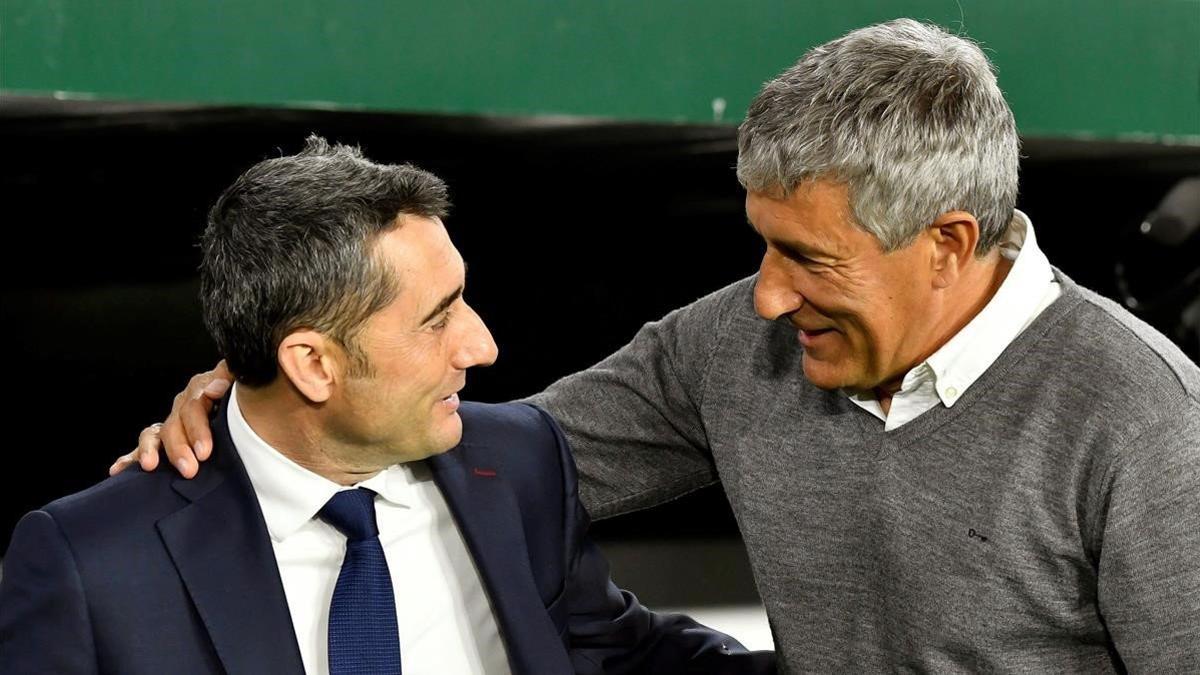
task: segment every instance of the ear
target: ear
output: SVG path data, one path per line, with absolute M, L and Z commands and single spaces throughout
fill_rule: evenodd
M 310 330 L 299 330 L 288 334 L 281 342 L 277 351 L 277 357 L 280 369 L 284 375 L 301 394 L 313 403 L 323 403 L 332 396 L 337 382 L 338 366 L 336 345 L 321 333 Z
M 930 225 L 928 231 L 933 244 L 932 270 L 935 288 L 948 288 L 954 284 L 973 259 L 979 239 L 980 230 L 978 222 L 972 214 L 962 211 L 952 211 L 941 215 Z

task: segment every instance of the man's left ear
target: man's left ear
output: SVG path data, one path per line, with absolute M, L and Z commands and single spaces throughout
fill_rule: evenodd
M 974 257 L 980 234 L 979 224 L 972 214 L 962 211 L 952 211 L 940 215 L 929 227 L 928 231 L 933 243 L 932 269 L 934 284 L 936 288 L 947 288 L 953 285 Z
M 324 403 L 332 396 L 338 379 L 338 368 L 334 354 L 337 349 L 331 340 L 321 333 L 310 329 L 298 329 L 285 336 L 281 341 L 277 349 L 278 366 L 282 373 L 299 393 L 312 403 Z

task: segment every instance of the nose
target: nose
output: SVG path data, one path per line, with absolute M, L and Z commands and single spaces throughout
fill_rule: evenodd
M 452 358 L 452 365 L 456 368 L 463 370 L 478 366 L 489 366 L 494 363 L 498 355 L 498 348 L 489 330 L 479 315 L 468 305 L 464 304 L 464 309 L 468 314 L 462 338 Z
M 804 304 L 804 297 L 795 289 L 787 272 L 781 268 L 775 252 L 768 250 L 764 255 L 760 268 L 754 291 L 754 302 L 756 313 L 764 319 L 773 320 L 796 311 Z

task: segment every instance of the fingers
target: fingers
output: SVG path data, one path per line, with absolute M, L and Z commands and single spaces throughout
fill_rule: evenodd
M 177 411 L 186 443 L 190 446 L 196 460 L 201 461 L 207 460 L 211 453 L 212 443 L 209 416 L 214 400 L 206 389 L 202 396 L 184 402 Z M 168 455 L 174 458 L 168 446 Z
M 134 452 L 130 454 L 133 460 L 138 462 L 144 471 L 152 471 L 156 469 L 159 461 L 160 440 L 159 436 L 162 423 L 155 423 L 146 428 L 139 434 L 138 445 Z
M 144 471 L 154 471 L 158 466 L 160 448 L 165 449 L 169 460 L 183 477 L 192 478 L 197 474 L 200 462 L 210 458 L 212 446 L 211 433 L 208 422 L 208 415 L 216 401 L 225 395 L 232 383 L 233 377 L 225 361 L 221 360 L 213 370 L 192 377 L 184 391 L 175 396 L 170 414 L 165 422 L 151 425 L 140 432 L 137 449 L 118 458 L 109 468 L 109 476 L 115 475 L 138 462 Z
M 232 376 L 225 361 L 221 360 L 213 370 L 205 374 L 207 380 L 199 394 L 182 403 L 178 410 L 179 418 L 183 424 L 185 434 L 198 461 L 205 461 L 210 457 L 212 447 L 211 434 L 208 418 L 214 402 L 221 399 L 232 385 Z M 204 378 L 197 382 L 204 382 Z
M 159 433 L 169 460 L 185 478 L 193 478 L 198 470 L 198 463 L 211 457 L 212 441 L 208 418 L 214 402 L 226 394 L 232 382 L 232 375 L 223 359 L 213 370 L 193 377 L 185 390 L 175 397 L 172 410 Z
M 186 392 L 176 396 L 176 402 L 170 415 L 159 431 L 161 442 L 171 463 L 184 478 L 193 478 L 198 469 L 198 463 L 187 438 L 184 426 L 180 419 L 180 411 L 191 399 L 185 399 Z
M 153 471 L 157 466 L 160 443 L 159 438 L 159 430 L 163 424 L 156 423 L 144 429 L 139 435 L 137 448 L 133 451 L 118 458 L 109 468 L 109 475 L 114 476 L 136 463 L 140 464 L 144 471 Z
M 118 458 L 110 467 L 108 471 L 110 476 L 115 476 L 133 464 L 137 461 L 139 451 L 135 450 Z
M 227 365 L 226 361 L 223 359 L 218 362 L 216 367 L 211 372 L 215 379 L 222 379 L 228 382 L 233 382 L 233 376 Z

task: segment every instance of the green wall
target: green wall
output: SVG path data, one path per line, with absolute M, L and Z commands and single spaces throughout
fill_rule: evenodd
M 341 106 L 392 110 L 466 113 L 587 115 L 635 120 L 714 121 L 714 99 L 726 101 L 722 122 L 737 122 L 760 84 L 790 64 L 807 48 L 865 24 L 906 15 L 964 30 L 988 48 L 1023 133 L 1200 143 L 1200 0 L 882 0 L 875 2 L 820 0 L 773 2 L 766 0 L 545 0 L 402 2 L 335 0 L 0 0 L 0 91 L 160 101 Z

